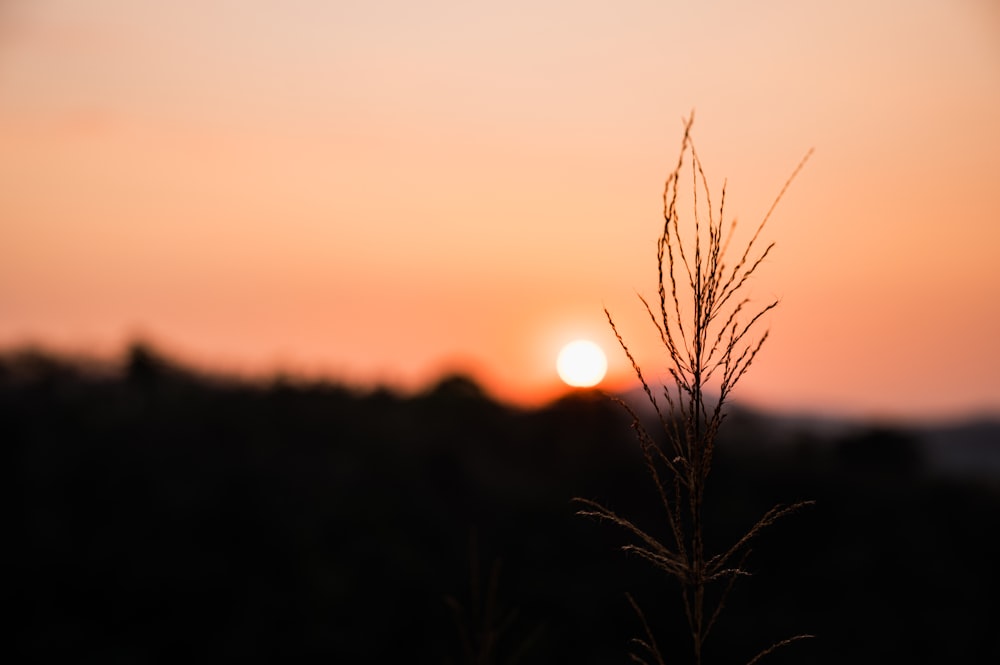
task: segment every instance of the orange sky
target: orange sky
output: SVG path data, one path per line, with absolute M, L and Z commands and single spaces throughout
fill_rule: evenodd
M 753 296 L 783 299 L 770 321 L 771 339 L 735 396 L 764 407 L 869 416 L 951 417 L 1000 408 L 1000 10 L 988 0 L 706 2 L 541 0 L 497 3 L 268 1 L 13 0 L 0 4 L 0 346 L 36 342 L 62 349 L 108 354 L 138 334 L 186 361 L 233 372 L 290 371 L 418 388 L 449 368 L 471 370 L 496 395 L 523 403 L 554 395 L 558 387 L 554 364 L 559 345 L 577 337 L 592 337 L 610 353 L 612 387 L 629 377 L 602 315 L 607 305 L 652 372 L 659 357 L 634 293 L 655 294 L 655 248 L 663 178 L 677 155 L 683 117 L 696 108 L 695 138 L 711 182 L 729 181 L 728 210 L 752 228 L 808 147 L 817 151 L 767 227 L 778 248 L 753 285 Z

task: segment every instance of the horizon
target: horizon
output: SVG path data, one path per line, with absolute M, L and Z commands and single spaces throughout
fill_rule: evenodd
M 573 338 L 600 344 L 610 364 L 602 390 L 627 390 L 634 375 L 603 315 L 606 307 L 653 381 L 663 356 L 637 294 L 654 295 L 663 178 L 674 165 L 686 115 L 696 113 L 693 135 L 715 197 L 726 180 L 726 219 L 740 219 L 735 245 L 751 233 L 807 149 L 817 151 L 782 199 L 763 235 L 778 245 L 752 280 L 754 302 L 781 300 L 765 324 L 771 337 L 731 399 L 766 411 L 917 422 L 1000 415 L 999 276 L 993 261 L 1000 242 L 1000 12 L 984 1 L 849 3 L 815 8 L 788 1 L 762 8 L 729 1 L 690 8 L 644 2 L 618 7 L 553 0 L 485 8 L 444 0 L 417 8 L 389 0 L 361 4 L 179 3 L 41 1 L 0 6 L 0 177 L 10 185 L 0 199 L 0 350 L 26 347 L 111 358 L 139 339 L 185 366 L 243 377 L 285 375 L 413 392 L 455 372 L 467 375 L 505 404 L 538 405 L 569 392 L 556 375 L 556 353 Z
M 482 393 L 484 398 L 504 408 L 533 411 L 547 409 L 561 401 L 583 395 L 596 395 L 623 400 L 639 413 L 652 412 L 643 388 L 637 379 L 609 385 L 605 382 L 589 387 L 575 387 L 561 383 L 550 392 L 537 394 L 532 400 L 512 400 L 496 393 L 475 374 L 460 367 L 432 376 L 426 382 L 408 385 L 380 381 L 350 382 L 333 375 L 286 372 L 282 370 L 251 372 L 200 365 L 188 362 L 145 340 L 135 338 L 115 354 L 97 354 L 84 351 L 63 351 L 38 345 L 0 348 L 0 362 L 19 357 L 39 357 L 79 368 L 86 376 L 123 378 L 128 374 L 132 354 L 137 351 L 144 353 L 170 371 L 175 371 L 209 385 L 219 381 L 224 385 L 241 385 L 264 390 L 279 385 L 290 385 L 300 389 L 329 388 L 346 390 L 360 398 L 385 391 L 402 400 L 416 399 L 432 393 L 441 385 L 455 379 L 472 382 Z M 807 427 L 820 426 L 903 429 L 952 427 L 981 423 L 1000 425 L 1000 410 L 972 410 L 942 415 L 931 413 L 916 417 L 910 414 L 848 412 L 819 409 L 799 409 L 768 406 L 744 400 L 737 394 L 727 399 L 726 412 L 748 414 L 765 419 L 797 422 Z M 654 392 L 663 386 L 662 381 L 650 385 Z M 714 400 L 715 392 L 709 394 Z

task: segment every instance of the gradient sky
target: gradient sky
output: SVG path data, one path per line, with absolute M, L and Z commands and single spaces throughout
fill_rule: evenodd
M 635 293 L 654 295 L 663 178 L 676 158 L 684 116 L 696 109 L 695 139 L 709 178 L 716 187 L 728 178 L 728 211 L 752 229 L 806 150 L 817 149 L 766 229 L 778 246 L 754 282 L 752 296 L 783 300 L 769 321 L 771 338 L 734 397 L 763 407 L 873 417 L 950 417 L 1000 410 L 1000 13 L 991 0 L 844 0 L 838 3 L 533 0 L 529 2 L 249 0 L 9 0 L 0 3 L 0 347 L 35 342 L 58 349 L 108 355 L 139 336 L 182 360 L 231 373 L 291 372 L 415 388 L 454 368 L 471 372 L 501 398 L 529 404 L 556 395 L 555 358 L 561 343 L 591 337 L 610 353 L 609 387 L 626 385 L 629 374 L 602 315 L 608 306 L 650 373 L 662 361 Z

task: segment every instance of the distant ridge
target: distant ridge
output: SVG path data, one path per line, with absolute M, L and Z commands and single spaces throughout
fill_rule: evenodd
M 892 430 L 908 436 L 917 444 L 929 471 L 1000 484 L 1000 416 L 984 416 L 965 418 L 939 424 L 913 423 L 901 418 L 886 422 L 853 417 L 760 410 L 735 402 L 730 404 L 725 429 L 751 429 L 764 433 L 764 437 L 756 440 L 754 445 L 766 447 L 792 445 L 807 439 L 814 445 L 836 445 L 846 438 L 877 430 Z M 642 387 L 615 395 L 639 414 L 648 427 L 656 427 L 656 415 Z

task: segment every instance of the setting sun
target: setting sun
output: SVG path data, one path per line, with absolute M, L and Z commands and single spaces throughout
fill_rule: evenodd
M 592 387 L 601 382 L 607 372 L 607 359 L 602 349 L 596 344 L 587 340 L 577 340 L 564 346 L 558 356 L 556 365 L 559 376 L 568 385 L 574 387 Z
M 610 310 L 652 381 L 667 380 L 660 341 L 636 295 L 657 300 L 654 238 L 663 225 L 661 192 L 687 116 L 696 110 L 699 153 L 716 188 L 729 179 L 725 207 L 742 220 L 733 242 L 747 241 L 794 165 L 811 146 L 816 155 L 781 202 L 762 237 L 778 243 L 755 287 L 755 299 L 781 299 L 764 355 L 737 398 L 765 409 L 882 418 L 947 418 L 1000 413 L 999 309 L 1000 279 L 993 257 L 1000 242 L 1000 186 L 1000 14 L 989 1 L 784 3 L 780 12 L 760 11 L 751 3 L 579 2 L 276 2 L 252 0 L 236 3 L 40 0 L 0 4 L 0 183 L 0 270 L 0 352 L 30 348 L 111 359 L 138 339 L 201 371 L 243 376 L 315 378 L 356 387 L 419 391 L 454 373 L 468 374 L 497 399 L 522 407 L 538 406 L 566 389 L 553 364 L 564 343 L 585 338 L 607 348 L 609 368 L 600 385 L 627 392 L 637 382 L 603 315 Z M 698 67 L 675 67 L 695 52 Z

